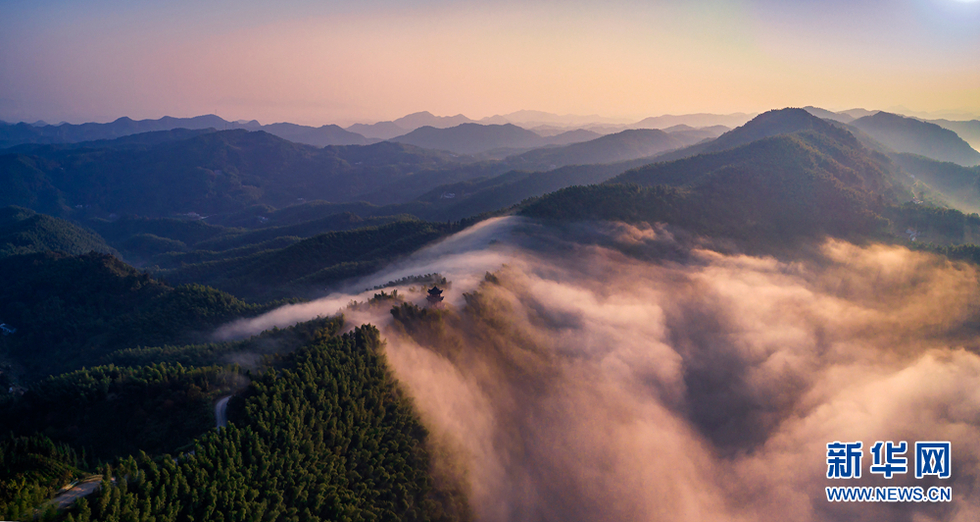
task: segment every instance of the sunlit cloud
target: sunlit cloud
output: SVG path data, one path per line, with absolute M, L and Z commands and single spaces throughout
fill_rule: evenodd
M 975 267 L 897 246 L 864 245 L 827 239 L 816 251 L 782 259 L 716 252 L 706 243 L 679 241 L 667 226 L 585 223 L 557 228 L 515 218 L 501 218 L 435 246 L 433 250 L 368 280 L 379 281 L 412 271 L 454 270 L 449 305 L 438 322 L 401 324 L 383 306 L 345 310 L 350 328 L 367 321 L 379 325 L 387 341 L 387 359 L 414 399 L 438 445 L 436 474 L 463 481 L 477 520 L 673 520 L 808 521 L 874 519 L 907 521 L 976 519 L 980 504 L 972 488 L 980 455 L 974 444 L 980 434 L 980 360 L 973 317 L 980 308 L 980 276 Z M 838 440 L 950 440 L 955 451 L 954 499 L 950 505 L 829 503 L 825 498 L 826 475 L 826 443 Z M 910 475 L 887 481 L 874 476 L 859 485 L 915 485 Z M 279 324 L 306 319 L 315 309 L 292 308 L 294 315 L 278 317 Z M 341 299 L 338 294 L 321 303 L 331 311 Z M 686 256 L 662 256 L 667 247 Z M 408 299 L 424 302 L 419 291 Z M 495 277 L 483 280 L 488 267 Z

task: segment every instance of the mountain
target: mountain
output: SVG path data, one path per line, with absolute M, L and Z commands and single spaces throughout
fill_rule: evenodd
M 24 144 L 13 146 L 1 151 L 0 154 L 46 154 L 56 151 L 62 151 L 74 149 L 143 149 L 169 142 L 186 140 L 204 134 L 217 132 L 214 128 L 200 129 L 191 129 L 178 128 L 164 131 L 152 131 L 129 135 L 117 138 L 77 142 L 50 144 Z
M 240 387 L 241 377 L 224 367 L 186 368 L 180 365 L 160 364 L 134 368 L 98 366 L 51 377 L 34 383 L 23 396 L 0 406 L 0 422 L 11 432 L 25 435 L 41 433 L 59 442 L 84 451 L 83 455 L 103 459 L 145 451 L 151 454 L 175 453 L 214 427 L 214 401 Z
M 926 121 L 930 122 L 957 133 L 962 139 L 970 144 L 975 150 L 980 150 L 980 120 L 960 121 L 952 121 L 943 119 Z
M 507 158 L 506 163 L 519 169 L 492 177 L 478 178 L 440 186 L 417 198 L 427 206 L 411 210 L 414 214 L 432 220 L 456 220 L 509 207 L 529 198 L 537 197 L 570 186 L 600 183 L 631 169 L 650 163 L 653 155 L 667 147 L 674 147 L 692 142 L 700 138 L 702 130 L 676 127 L 672 133 L 656 130 L 628 130 L 587 142 L 561 147 L 541 148 Z M 543 172 L 527 172 L 541 168 Z
M 112 213 L 162 217 L 192 213 L 198 217 L 239 212 L 255 204 L 266 204 L 278 208 L 306 200 L 355 201 L 401 178 L 433 171 L 449 171 L 454 179 L 500 172 L 502 168 L 475 164 L 447 153 L 425 150 L 409 145 L 386 142 L 365 146 L 332 146 L 320 148 L 293 143 L 267 133 L 234 130 L 201 134 L 188 139 L 135 148 L 120 147 L 63 149 L 48 147 L 27 153 L 0 154 L 0 177 L 6 188 L 0 195 L 0 204 L 22 206 L 57 216 L 81 213 L 105 217 Z M 439 179 L 423 191 L 445 182 Z
M 668 150 L 676 149 L 693 144 L 690 140 L 656 129 L 635 129 L 604 136 L 589 141 L 558 147 L 541 148 L 508 157 L 507 163 L 517 169 L 536 170 L 549 170 L 563 165 L 612 163 L 652 156 Z
M 367 324 L 340 336 L 319 333 L 312 342 L 254 376 L 254 381 L 228 403 L 228 426 L 200 436 L 186 454 L 157 458 L 144 454 L 121 458 L 100 470 L 104 477 L 97 492 L 76 504 L 69 516 L 81 522 L 121 519 L 120 513 L 135 520 L 223 520 L 225 512 L 246 520 L 410 520 L 452 522 L 470 519 L 461 480 L 434 476 L 433 454 L 438 451 L 413 404 L 388 367 L 379 331 Z M 103 378 L 79 387 L 82 396 L 97 395 L 111 384 Z M 82 429 L 96 431 L 82 422 Z
M 832 125 L 811 115 L 806 110 L 795 108 L 780 109 L 763 113 L 737 128 L 722 135 L 708 144 L 704 149 L 707 152 L 719 151 L 750 143 L 757 140 L 778 135 L 798 132 L 806 130 L 817 130 L 825 132 L 831 132 Z
M 581 133 L 581 136 L 585 139 L 579 139 L 575 141 L 587 141 L 609 133 L 607 132 L 596 132 L 595 130 L 582 128 L 569 131 L 567 127 L 563 127 L 548 125 L 542 125 L 532 126 L 528 125 L 523 127 L 545 138 L 567 133 Z
M 373 227 L 321 234 L 298 242 L 284 248 L 261 251 L 237 257 L 219 259 L 191 264 L 178 263 L 182 267 L 158 272 L 169 281 L 180 283 L 202 283 L 253 300 L 302 296 L 321 296 L 327 286 L 348 278 L 369 273 L 399 257 L 410 253 L 426 244 L 463 228 L 462 224 L 434 223 L 406 220 Z
M 577 129 L 545 135 L 540 134 L 535 131 L 534 132 L 543 138 L 542 141 L 546 146 L 560 146 L 589 141 L 601 137 L 601 134 L 585 129 Z
M 496 125 L 483 125 L 472 123 L 465 123 L 451 128 L 438 128 L 431 126 L 422 127 L 402 136 L 394 138 L 388 141 L 408 144 L 423 148 L 448 151 L 460 154 L 474 154 L 502 148 L 530 148 L 544 145 L 544 139 L 532 132 L 512 124 Z
M 739 113 L 727 115 L 701 114 L 681 115 L 670 115 L 648 118 L 634 124 L 624 124 L 621 119 L 603 117 L 596 115 L 559 115 L 540 111 L 522 110 L 503 115 L 497 115 L 476 120 L 460 115 L 449 117 L 437 117 L 428 112 L 414 113 L 393 121 L 388 121 L 371 124 L 355 124 L 346 128 L 349 131 L 358 133 L 368 138 L 389 140 L 406 134 L 425 126 L 444 129 L 467 123 L 474 123 L 487 126 L 511 124 L 526 129 L 541 130 L 539 136 L 551 136 L 571 131 L 589 132 L 593 134 L 587 136 L 583 134 L 576 137 L 576 141 L 585 141 L 607 134 L 629 129 L 643 128 L 648 129 L 662 129 L 683 124 L 696 128 L 719 126 L 730 128 L 743 124 L 750 119 L 753 115 Z M 539 146 L 550 144 L 566 144 L 572 141 L 563 142 L 545 142 Z
M 444 117 L 436 116 L 427 111 L 423 111 L 404 116 L 393 121 L 394 124 L 400 127 L 414 130 L 425 126 L 429 126 L 437 128 L 446 128 L 458 126 L 467 123 L 475 123 L 474 121 L 461 114 L 454 116 L 448 116 Z
M 966 166 L 980 165 L 980 152 L 974 149 L 954 132 L 935 124 L 884 112 L 880 112 L 871 116 L 866 116 L 853 121 L 852 125 L 868 133 L 875 139 L 897 151 L 917 154 L 941 161 L 949 161 Z
M 193 129 L 209 129 L 224 130 L 238 128 L 247 128 L 256 129 L 260 127 L 257 122 L 245 125 L 228 122 L 214 115 L 208 115 L 189 118 L 178 118 L 166 117 L 156 120 L 133 120 L 127 117 L 122 117 L 112 122 L 101 124 L 97 123 L 48 125 L 38 127 L 23 123 L 13 124 L 0 124 L 0 149 L 26 143 L 54 144 L 113 139 L 134 134 L 157 131 L 164 131 L 178 128 Z
M 52 252 L 0 257 L 0 270 L 5 282 L 0 288 L 0 320 L 16 328 L 16 333 L 2 337 L 6 357 L 34 376 L 55 374 L 89 365 L 111 351 L 139 346 L 170 344 L 200 340 L 202 332 L 234 318 L 258 312 L 263 308 L 244 303 L 227 294 L 199 286 L 174 287 L 156 280 L 109 255 L 92 253 L 75 256 Z
M 916 194 L 921 199 L 937 199 L 942 200 L 965 212 L 980 212 L 980 166 L 972 167 L 966 167 L 950 162 L 941 162 L 921 156 L 905 153 L 899 153 L 891 156 L 903 170 L 911 175 L 918 182 L 924 182 L 928 186 L 920 188 Z M 940 192 L 938 194 L 929 194 L 930 189 Z
M 336 125 L 326 125 L 316 128 L 288 123 L 278 123 L 264 126 L 260 129 L 293 142 L 322 147 L 333 145 L 366 145 L 373 142 L 364 136 L 344 129 Z
M 706 140 L 714 139 L 731 130 L 731 128 L 721 125 L 696 128 L 681 124 L 662 129 L 673 136 L 686 141 L 690 144 L 694 144 Z
M 37 213 L 31 210 L 18 207 L 11 206 L 0 208 L 0 257 L 51 251 L 63 252 L 69 254 L 81 254 L 91 252 L 97 252 L 119 255 L 98 234 L 68 221 Z
M 842 111 L 837 112 L 837 114 L 852 118 L 854 120 L 864 117 L 873 115 L 880 111 L 857 108 L 853 109 Z
M 392 121 L 385 121 L 372 124 L 356 124 L 346 127 L 348 131 L 360 134 L 368 138 L 374 139 L 389 140 L 426 126 L 433 127 L 439 129 L 454 127 L 466 123 L 475 123 L 474 121 L 461 114 L 455 116 L 445 117 L 436 116 L 427 111 L 407 115 Z
M 842 235 L 871 233 L 883 225 L 878 213 L 888 201 L 896 201 L 898 192 L 894 179 L 898 171 L 887 157 L 863 147 L 853 135 L 800 109 L 784 109 L 763 114 L 728 135 L 727 144 L 738 143 L 754 135 L 760 138 L 718 151 L 678 160 L 653 164 L 629 171 L 598 186 L 567 188 L 529 203 L 522 211 L 526 215 L 559 219 L 603 219 L 670 223 L 702 234 L 730 237 L 745 241 L 780 242 L 795 236 L 828 233 Z
M 596 115 L 560 115 L 541 111 L 527 110 L 521 110 L 502 115 L 497 115 L 481 119 L 477 123 L 488 124 L 502 124 L 511 123 L 526 128 L 537 126 L 551 126 L 567 128 L 582 127 L 594 124 L 616 124 L 621 122 L 614 118 L 607 118 Z
M 400 126 L 393 122 L 387 121 L 370 124 L 356 124 L 346 127 L 348 131 L 360 134 L 369 139 L 376 139 L 387 140 L 404 134 L 415 129 L 408 129 Z
M 823 119 L 828 119 L 844 123 L 851 123 L 855 118 L 847 114 L 842 113 L 838 113 L 823 109 L 811 106 L 808 106 L 803 109 L 817 117 Z
M 275 209 L 271 207 L 263 209 L 259 215 L 265 218 L 267 226 L 273 226 L 277 227 L 297 225 L 338 215 L 350 213 L 363 217 L 371 217 L 385 214 L 381 207 L 362 201 L 343 203 L 333 203 L 315 200 L 289 206 L 279 209 Z M 249 224 L 249 228 L 256 228 L 253 224 L 256 218 L 252 217 Z
M 580 129 L 567 131 L 544 137 L 534 132 L 509 123 L 500 125 L 493 124 L 487 125 L 472 123 L 466 123 L 450 128 L 421 127 L 407 134 L 390 139 L 389 141 L 414 145 L 426 149 L 443 150 L 461 154 L 479 154 L 512 150 L 522 150 L 555 145 L 565 145 L 590 140 L 600 135 L 591 131 Z M 503 157 L 502 153 L 497 157 Z
M 745 113 L 736 113 L 724 115 L 701 113 L 696 114 L 676 115 L 665 115 L 654 117 L 649 117 L 628 126 L 631 128 L 644 128 L 663 129 L 678 125 L 687 125 L 693 127 L 705 127 L 721 125 L 731 128 L 741 125 L 752 119 L 753 115 Z
M 705 153 L 721 151 L 743 145 L 768 137 L 807 130 L 819 130 L 826 131 L 835 125 L 812 115 L 804 109 L 792 108 L 777 110 L 772 110 L 759 115 L 746 123 L 721 135 L 714 140 L 697 144 L 675 151 L 664 154 L 659 159 L 666 161 L 678 159 Z
M 603 182 L 627 170 L 648 163 L 649 159 L 638 159 L 624 162 L 586 165 L 570 165 L 543 172 L 512 171 L 490 178 L 481 178 L 440 186 L 417 198 L 426 206 L 414 210 L 415 214 L 431 220 L 458 220 L 481 214 L 498 212 L 528 199 L 574 185 L 588 185 Z
M 125 116 L 106 124 L 88 123 L 77 125 L 67 124 L 38 126 L 24 123 L 12 124 L 0 123 L 0 148 L 7 148 L 23 144 L 54 144 L 109 140 L 142 133 L 180 129 L 201 130 L 205 129 L 224 130 L 242 129 L 252 131 L 263 130 L 288 140 L 320 147 L 330 145 L 367 144 L 371 142 L 363 136 L 345 130 L 335 125 L 326 125 L 318 128 L 287 123 L 282 123 L 263 126 L 256 121 L 240 122 L 229 122 L 215 115 L 207 115 L 190 118 L 179 118 L 165 117 L 155 120 L 133 120 Z

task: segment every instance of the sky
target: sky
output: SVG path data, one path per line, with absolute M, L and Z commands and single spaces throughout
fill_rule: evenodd
M 125 115 L 136 119 L 216 114 L 228 120 L 256 119 L 264 124 L 284 121 L 312 125 L 384 122 L 421 110 L 444 116 L 462 114 L 474 119 L 521 110 L 537 110 L 560 114 L 599 115 L 627 122 L 661 114 L 759 112 L 775 108 L 812 105 L 838 111 L 858 107 L 965 118 L 980 116 L 980 0 L 689 0 L 525 1 L 367 0 L 356 2 L 288 0 L 278 2 L 238 1 L 0 0 L 0 121 L 106 122 Z

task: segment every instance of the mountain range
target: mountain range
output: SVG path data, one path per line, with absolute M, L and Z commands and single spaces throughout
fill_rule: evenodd
M 156 120 L 133 120 L 125 116 L 109 123 L 87 123 L 79 125 L 67 124 L 38 126 L 25 123 L 11 124 L 0 122 L 0 149 L 22 144 L 46 144 L 73 143 L 112 139 L 142 133 L 179 129 L 202 130 L 206 129 L 223 130 L 241 129 L 251 131 L 263 130 L 291 141 L 322 147 L 328 145 L 366 145 L 375 141 L 345 130 L 335 124 L 314 127 L 285 123 L 262 125 L 254 120 L 247 122 L 229 122 L 217 116 L 208 115 L 189 118 L 164 117 Z
M 598 134 L 584 130 L 574 130 L 546 137 L 509 123 L 500 125 L 494 124 L 487 125 L 472 123 L 464 123 L 450 128 L 438 128 L 431 126 L 420 127 L 404 135 L 388 140 L 398 143 L 405 143 L 423 148 L 449 151 L 459 154 L 476 154 L 497 151 L 508 151 L 523 150 L 554 145 L 563 145 L 597 138 Z
M 573 238 L 590 227 L 583 219 L 657 225 L 658 246 L 686 242 L 714 251 L 770 255 L 762 263 L 776 267 L 789 252 L 814 251 L 829 236 L 863 243 L 903 244 L 975 263 L 980 261 L 980 168 L 934 159 L 966 151 L 956 134 L 919 120 L 878 112 L 832 113 L 815 108 L 770 110 L 738 125 L 693 128 L 681 122 L 661 129 L 578 130 L 545 136 L 510 122 L 476 123 L 449 119 L 403 133 L 416 143 L 300 144 L 269 133 L 271 126 L 298 139 L 314 128 L 288 125 L 219 129 L 158 129 L 119 137 L 60 143 L 22 143 L 0 152 L 0 320 L 16 329 L 0 337 L 0 519 L 28 518 L 66 483 L 92 472 L 103 476 L 100 489 L 67 509 L 74 520 L 213 518 L 217 512 L 250 518 L 468 520 L 465 490 L 429 462 L 429 433 L 386 365 L 380 332 L 369 325 L 348 329 L 365 306 L 390 314 L 408 332 L 431 327 L 433 333 L 463 317 L 454 309 L 422 309 L 386 288 L 343 313 L 242 339 L 222 342 L 208 335 L 216 326 L 357 284 L 353 278 L 374 272 L 491 216 L 516 213 L 536 220 L 524 227 L 555 230 L 553 248 L 574 255 L 591 246 Z M 646 241 L 621 245 L 612 255 L 663 260 L 665 253 Z M 401 280 L 415 286 L 451 283 L 439 274 L 416 274 Z M 490 302 L 465 293 L 466 309 L 489 308 Z M 561 327 L 570 320 L 557 314 L 532 317 Z M 691 255 L 690 248 L 668 251 L 667 262 Z M 502 281 L 478 271 L 487 288 Z M 227 405 L 225 426 L 214 404 Z M 487 236 L 466 236 L 485 246 Z
M 711 131 L 703 133 L 689 131 L 690 128 L 681 128 L 674 132 L 667 132 L 657 129 L 632 129 L 604 136 L 588 141 L 566 145 L 562 147 L 544 147 L 508 157 L 507 163 L 516 168 L 528 170 L 549 170 L 557 167 L 576 164 L 580 165 L 618 162 L 653 156 L 670 150 L 679 149 L 713 137 Z

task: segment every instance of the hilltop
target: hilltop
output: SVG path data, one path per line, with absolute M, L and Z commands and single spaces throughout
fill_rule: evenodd
M 42 214 L 20 207 L 11 206 L 0 208 L 0 258 L 7 256 L 53 251 L 71 254 L 80 254 L 94 252 L 118 255 L 115 249 L 111 247 L 96 233 L 71 222 Z
M 567 188 L 530 203 L 522 212 L 529 216 L 565 219 L 606 219 L 632 221 L 662 221 L 684 227 L 699 233 L 744 239 L 788 237 L 801 234 L 830 233 L 834 234 L 871 233 L 879 223 L 878 215 L 886 202 L 896 202 L 895 167 L 887 157 L 864 148 L 850 133 L 798 109 L 785 109 L 764 114 L 713 142 L 705 149 L 718 150 L 684 159 L 657 163 L 629 171 L 598 186 Z

